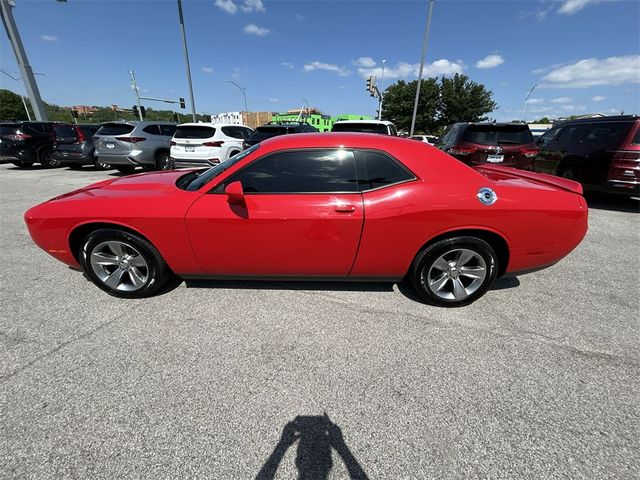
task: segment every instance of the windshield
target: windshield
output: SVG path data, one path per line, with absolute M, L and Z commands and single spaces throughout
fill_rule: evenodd
M 134 125 L 123 123 L 109 123 L 103 125 L 96 133 L 96 135 L 109 136 L 128 134 L 134 130 Z
M 185 176 L 180 178 L 177 183 L 178 187 L 188 191 L 196 191 L 213 179 L 258 149 L 261 144 L 255 144 L 255 145 L 223 162 L 211 168 L 204 170 L 191 172 Z M 189 181 L 184 182 L 185 177 Z
M 386 124 L 372 123 L 335 123 L 332 128 L 332 132 L 356 132 L 369 133 L 384 134 L 388 134 L 388 130 Z
M 512 144 L 516 145 L 523 144 L 532 143 L 533 139 L 530 131 L 528 125 L 498 125 L 488 124 L 486 125 L 469 125 L 464 132 L 462 140 L 473 143 L 484 145 L 497 145 Z

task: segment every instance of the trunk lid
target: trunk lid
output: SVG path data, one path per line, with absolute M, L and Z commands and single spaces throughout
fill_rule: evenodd
M 499 183 L 518 184 L 522 186 L 543 187 L 558 189 L 581 195 L 583 194 L 583 189 L 581 184 L 577 182 L 563 178 L 541 173 L 537 173 L 520 170 L 509 167 L 485 164 L 480 166 L 473 167 L 476 171 L 492 181 Z
M 135 126 L 124 123 L 109 123 L 103 125 L 96 133 L 93 138 L 96 152 L 100 154 L 119 154 L 128 153 L 132 151 L 134 143 L 128 141 L 124 141 L 118 138 L 130 138 Z

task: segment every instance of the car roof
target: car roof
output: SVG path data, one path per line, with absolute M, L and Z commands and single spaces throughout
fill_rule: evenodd
M 618 115 L 614 116 L 608 116 L 587 118 L 568 120 L 559 121 L 554 124 L 554 126 L 564 125 L 578 123 L 580 124 L 585 123 L 591 123 L 614 122 L 629 122 L 636 121 L 640 120 L 640 116 L 636 115 Z
M 261 142 L 266 146 L 268 145 L 270 149 L 307 148 L 339 148 L 343 147 L 352 148 L 370 148 L 384 150 L 389 146 L 398 145 L 405 145 L 410 139 L 399 137 L 369 133 L 351 132 L 329 132 L 325 133 L 302 133 L 294 135 L 283 135 L 270 138 Z
M 340 124 L 374 124 L 389 125 L 393 125 L 393 123 L 389 121 L 375 120 L 339 120 L 335 122 L 334 121 L 334 125 L 339 123 Z
M 163 125 L 176 125 L 176 122 L 162 121 L 148 121 L 126 120 L 116 120 L 103 122 L 102 121 L 101 125 L 110 124 L 127 124 L 137 126 L 143 126 L 160 124 Z
M 200 126 L 217 128 L 230 126 L 234 127 L 238 127 L 251 128 L 244 125 L 238 124 L 222 123 L 200 122 L 189 122 L 185 123 L 178 124 L 178 127 L 191 126 Z

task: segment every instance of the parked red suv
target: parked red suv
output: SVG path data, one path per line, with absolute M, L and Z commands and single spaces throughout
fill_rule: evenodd
M 559 176 L 578 181 L 583 184 L 584 191 L 596 191 L 634 196 L 640 196 L 640 117 L 635 115 L 582 119 L 564 122 L 556 125 L 542 135 L 537 142 L 540 151 L 534 162 L 534 170 Z
M 515 123 L 457 123 L 447 128 L 436 144 L 437 147 L 466 164 L 471 165 L 490 163 L 513 167 L 528 170 L 532 170 L 532 162 L 538 152 L 531 133 L 527 124 Z

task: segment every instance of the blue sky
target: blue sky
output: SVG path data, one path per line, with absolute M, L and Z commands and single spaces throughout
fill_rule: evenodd
M 374 114 L 378 103 L 365 92 L 365 78 L 371 73 L 380 73 L 381 59 L 386 59 L 385 83 L 416 78 L 427 11 L 427 1 L 347 1 L 183 0 L 197 111 L 207 113 L 243 110 L 242 93 L 224 80 L 233 80 L 246 88 L 250 111 L 281 111 L 301 106 L 304 99 L 329 114 L 349 113 Z M 436 0 L 427 59 L 427 73 L 446 75 L 461 72 L 491 89 L 500 108 L 491 115 L 498 120 L 518 119 L 526 90 L 539 83 L 527 106 L 526 119 L 593 112 L 640 113 L 640 2 L 636 0 L 501 0 Z M 133 66 L 143 95 L 168 98 L 189 98 L 175 0 L 88 1 L 18 0 L 14 13 L 33 70 L 50 76 L 37 78 L 43 99 L 58 104 L 122 105 L 129 108 L 135 101 L 127 70 Z M 0 36 L 0 68 L 16 71 L 18 67 L 5 34 Z M 0 87 L 16 90 L 16 83 L 2 75 Z M 163 104 L 144 103 L 149 107 L 164 108 Z

